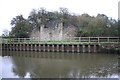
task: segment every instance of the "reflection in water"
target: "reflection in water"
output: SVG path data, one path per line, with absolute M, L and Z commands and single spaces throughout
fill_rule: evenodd
M 40 78 L 75 78 L 89 78 L 96 77 L 94 78 L 102 77 L 113 78 L 118 77 L 117 73 L 117 54 L 82 54 L 64 53 L 50 53 L 28 52 L 3 52 L 3 67 L 9 64 L 12 64 L 11 69 L 12 72 L 6 75 L 15 74 L 11 77 L 19 76 L 17 77 L 23 77 Z M 8 60 L 8 64 L 4 64 L 6 60 L 6 59 Z M 3 74 L 5 72 L 4 68 L 3 70 Z M 11 57 L 6 57 L 6 56 L 10 56 Z M 4 76 L 7 77 L 9 76 Z

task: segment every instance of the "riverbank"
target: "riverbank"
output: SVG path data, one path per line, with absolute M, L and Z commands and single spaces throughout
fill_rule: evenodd
M 10 44 L 2 44 L 2 50 L 9 51 L 29 51 L 44 52 L 69 52 L 67 53 L 71 52 L 74 53 L 74 52 L 81 53 L 94 53 L 98 52 L 98 53 L 102 52 L 111 53 L 116 52 L 116 53 L 120 50 L 116 48 L 119 48 L 119 46 L 116 42 L 116 45 L 115 43 L 113 44 L 109 44 L 107 43 L 108 44 L 103 43 L 105 44 L 91 43 L 87 44 L 89 43 L 77 44 L 72 44 L 74 43 L 70 44 L 64 44 L 66 43 L 62 44 L 58 43 L 60 44 L 52 44 L 54 43 L 50 44 L 44 44 L 46 43 L 42 44 L 36 44 L 38 43 L 32 44 L 34 43 L 30 44 L 22 44 L 10 43 L 12 44 L 8 43 Z
M 35 39 L 27 38 L 19 38 L 3 39 L 2 42 L 3 40 L 2 45 L 2 50 L 13 51 L 32 51 L 47 52 L 70 52 L 85 53 L 89 53 L 104 52 L 118 52 L 120 50 L 119 39 L 118 37 L 75 37 L 74 39 L 70 38 L 70 40 L 66 41 L 40 41 Z

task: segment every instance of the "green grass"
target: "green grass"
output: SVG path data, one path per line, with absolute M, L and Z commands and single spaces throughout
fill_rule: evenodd
M 11 42 L 7 41 L 2 43 L 7 44 L 12 44 L 10 43 L 17 44 L 94 44 L 99 43 L 97 42 L 86 42 L 72 41 L 35 41 L 21 42 Z M 98 42 L 100 43 L 117 43 L 119 42 Z

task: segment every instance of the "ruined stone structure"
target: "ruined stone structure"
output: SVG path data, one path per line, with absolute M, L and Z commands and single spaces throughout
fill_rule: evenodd
M 70 36 L 71 37 L 74 37 L 76 34 L 77 27 L 74 26 L 70 24 L 68 26 L 64 26 L 64 24 L 60 21 L 53 21 L 48 23 L 46 24 L 48 25 L 44 25 L 40 27 L 40 30 L 34 29 L 31 34 L 30 37 L 30 38 L 34 38 L 35 40 L 44 41 L 62 41 L 60 40 L 64 41 L 62 40 L 68 40 Z

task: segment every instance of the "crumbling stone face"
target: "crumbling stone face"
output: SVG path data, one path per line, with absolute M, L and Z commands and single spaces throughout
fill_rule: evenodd
M 68 27 L 64 29 L 62 35 L 63 33 L 62 40 L 66 40 L 64 41 L 69 40 L 71 39 L 69 38 L 75 37 L 75 36 L 77 32 L 77 28 L 75 27 L 70 28 L 72 27 L 70 27 Z
M 65 41 L 69 39 L 69 37 L 74 37 L 76 33 L 77 29 L 77 28 L 71 25 L 67 26 L 63 26 L 62 23 L 58 22 L 60 23 L 54 23 L 53 25 L 49 25 L 49 24 L 46 26 L 41 26 L 40 31 L 36 29 L 34 29 L 31 33 L 30 38 L 34 38 L 35 40 L 44 41 Z

